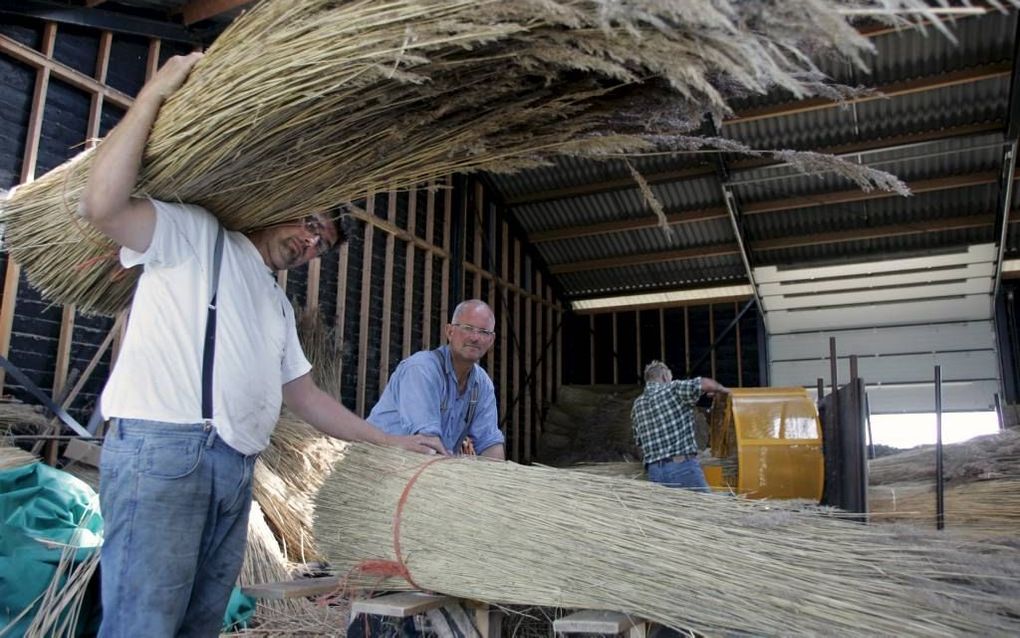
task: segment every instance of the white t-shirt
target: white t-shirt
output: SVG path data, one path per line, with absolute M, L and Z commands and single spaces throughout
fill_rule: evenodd
M 181 423 L 201 423 L 201 370 L 208 301 L 210 297 L 210 272 L 218 221 L 202 207 L 153 201 L 156 209 L 156 223 L 151 244 L 144 254 L 122 247 L 119 259 L 125 267 L 144 265 L 133 299 L 129 323 L 117 362 L 103 393 L 101 402 L 104 416 Z M 225 235 L 217 300 L 217 323 L 213 385 L 215 426 L 219 437 L 242 454 L 254 454 L 266 447 L 281 410 L 282 385 L 309 372 L 311 368 L 299 344 L 292 307 L 254 245 L 242 233 L 227 231 Z

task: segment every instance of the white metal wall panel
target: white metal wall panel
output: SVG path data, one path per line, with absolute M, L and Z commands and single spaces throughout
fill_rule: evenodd
M 769 333 L 770 383 L 774 386 L 798 385 L 814 389 L 819 378 L 830 384 L 829 337 L 836 338 L 838 379 L 841 384 L 849 381 L 849 355 L 858 356 L 858 370 L 867 385 L 872 412 L 931 412 L 934 408 L 934 366 L 941 365 L 943 381 L 943 409 L 952 411 L 989 410 L 999 389 L 999 366 L 990 300 L 995 250 L 989 243 L 952 254 L 784 271 L 773 267 L 756 269 L 755 274 L 765 310 L 765 323 Z

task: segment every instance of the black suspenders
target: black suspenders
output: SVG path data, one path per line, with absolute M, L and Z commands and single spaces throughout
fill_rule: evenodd
M 224 240 L 224 227 L 219 224 L 216 238 L 210 275 L 210 297 L 205 334 L 202 367 L 202 420 L 208 426 L 212 426 L 213 410 L 213 371 L 215 351 L 216 313 L 217 295 Z

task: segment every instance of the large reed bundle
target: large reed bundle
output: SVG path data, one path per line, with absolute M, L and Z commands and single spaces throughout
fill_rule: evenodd
M 944 518 L 946 527 L 951 533 L 971 536 L 994 537 L 1015 537 L 1020 527 L 1020 479 L 1014 478 L 950 484 L 946 486 Z M 896 483 L 870 487 L 868 492 L 870 520 L 877 522 L 905 522 L 935 527 L 936 496 L 934 483 L 924 483 Z
M 254 499 L 261 507 L 267 521 L 279 540 L 288 559 L 303 562 L 320 558 L 312 531 L 313 525 L 314 495 L 332 470 L 334 464 L 344 453 L 348 444 L 322 434 L 286 410 L 281 416 L 271 438 L 271 444 L 263 452 L 255 467 L 253 490 Z
M 691 493 L 636 481 L 462 458 L 431 459 L 386 448 L 356 445 L 339 464 L 317 497 L 316 538 L 336 566 L 353 574 L 406 573 L 420 588 L 493 602 L 620 610 L 676 627 L 688 627 L 707 633 L 925 635 L 1010 635 L 1020 631 L 1020 598 L 1016 579 L 1020 562 L 1014 553 L 947 542 L 935 536 L 898 539 L 896 528 L 876 528 L 734 499 Z M 394 561 L 397 543 L 402 564 Z
M 0 471 L 10 469 L 21 467 L 39 460 L 35 455 L 16 447 L 8 445 L 3 439 L 0 439 Z
M 688 151 L 708 147 L 732 151 L 749 150 L 732 141 L 697 136 L 706 114 L 725 115 L 727 97 L 781 87 L 796 97 L 821 95 L 836 99 L 851 90 L 828 86 L 808 55 L 835 53 L 863 66 L 862 55 L 873 47 L 838 10 L 862 5 L 855 0 L 688 0 L 684 2 L 584 0 L 357 0 L 266 0 L 235 21 L 210 48 L 183 88 L 164 105 L 147 146 L 136 193 L 206 205 L 230 228 L 247 230 L 359 199 L 374 190 L 406 187 L 452 173 L 476 170 L 504 171 L 542 164 L 555 154 L 609 155 L 646 150 Z M 17 190 L 3 206 L 9 246 L 35 286 L 53 301 L 77 303 L 80 310 L 111 313 L 129 301 L 134 273 L 122 277 L 108 241 L 72 220 L 92 158 L 90 151 Z M 783 151 L 778 156 L 808 170 L 842 172 L 865 188 L 877 187 L 905 191 L 905 185 L 886 174 L 829 157 Z M 924 0 L 882 0 L 873 13 L 891 21 L 900 10 L 931 11 Z
M 946 480 L 961 482 L 1003 477 L 1020 478 L 1020 428 L 1012 428 L 994 434 L 976 437 L 960 443 L 947 444 L 943 446 L 943 474 Z M 884 485 L 903 482 L 934 481 L 936 460 L 934 446 L 929 445 L 875 459 L 869 462 L 869 481 L 871 485 Z

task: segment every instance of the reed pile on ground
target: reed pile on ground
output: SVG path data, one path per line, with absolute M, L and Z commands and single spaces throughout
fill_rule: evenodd
M 257 502 L 253 502 L 249 516 L 246 551 L 242 568 L 238 578 L 238 586 L 245 586 L 290 580 L 295 577 L 299 567 L 285 557 L 275 536 L 269 527 L 261 509 Z M 256 611 L 256 618 L 265 613 L 298 613 L 310 604 L 300 598 L 283 600 L 258 600 Z
M 1020 428 L 1011 428 L 995 434 L 976 437 L 960 443 L 947 444 L 943 445 L 943 473 L 946 481 L 953 483 L 1000 478 L 1020 479 Z M 936 463 L 934 446 L 927 445 L 896 454 L 878 458 L 869 462 L 869 481 L 872 486 L 909 482 L 934 481 Z
M 544 420 L 538 458 L 543 463 L 555 466 L 565 466 L 585 462 L 617 462 L 626 461 L 637 457 L 630 420 L 630 414 L 634 398 L 641 393 L 641 387 L 632 385 L 594 385 L 590 386 L 564 386 L 559 389 L 556 402 L 549 409 Z
M 39 460 L 36 456 L 17 447 L 9 445 L 0 437 L 0 470 L 5 470 L 17 468 L 30 464 Z
M 752 151 L 733 141 L 703 135 L 706 114 L 718 120 L 729 112 L 726 99 L 780 88 L 792 97 L 819 96 L 836 99 L 856 93 L 852 88 L 829 86 L 810 56 L 839 55 L 860 68 L 874 47 L 841 10 L 858 3 L 841 0 L 687 0 L 683 2 L 586 0 L 358 0 L 265 0 L 234 21 L 209 49 L 182 88 L 163 105 L 146 147 L 136 194 L 202 204 L 232 229 L 244 230 L 294 219 L 390 188 L 405 188 L 456 172 L 513 170 L 545 164 L 558 154 L 616 157 L 628 152 Z M 78 304 L 78 310 L 111 313 L 128 303 L 135 274 L 120 271 L 110 242 L 74 219 L 76 208 L 94 154 L 91 150 L 33 182 L 19 186 L 3 205 L 5 241 L 35 287 L 54 302 Z M 779 150 L 771 154 L 810 172 L 836 171 L 867 189 L 876 187 L 906 193 L 905 185 L 890 175 L 828 156 Z M 926 19 L 943 29 L 924 0 L 883 0 L 871 13 L 875 19 L 904 22 L 903 15 Z
M 48 427 L 50 419 L 45 416 L 38 407 L 14 401 L 2 401 L 0 405 L 0 436 L 7 434 L 17 435 L 22 434 L 40 434 Z
M 677 628 L 688 628 L 708 634 L 905 635 L 1016 635 L 1020 630 L 1020 558 L 1014 548 L 968 544 L 890 527 L 879 528 L 742 500 L 666 488 L 649 483 L 468 458 L 424 457 L 389 448 L 355 445 L 320 490 L 316 504 L 316 539 L 338 572 L 386 588 L 390 582 L 412 582 L 419 588 L 497 603 L 618 610 Z

